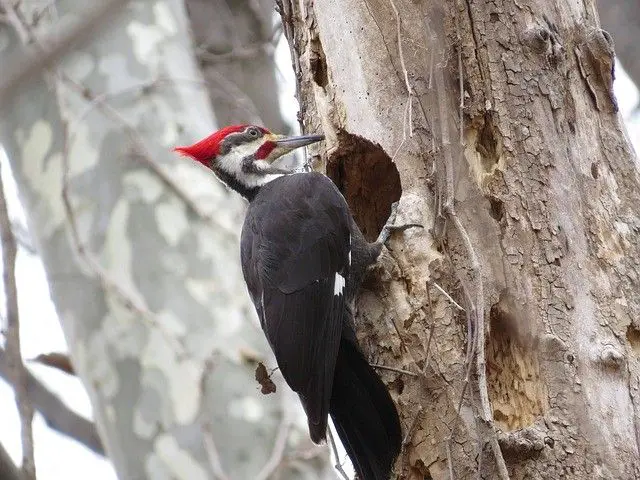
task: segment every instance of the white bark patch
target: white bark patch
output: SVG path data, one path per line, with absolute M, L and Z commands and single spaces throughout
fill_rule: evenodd
M 344 287 L 346 282 L 344 277 L 338 273 L 335 274 L 334 287 L 334 295 L 342 295 Z
M 165 333 L 178 337 L 185 336 L 187 332 L 187 328 L 185 324 L 169 310 L 164 310 L 156 315 L 156 320 Z
M 149 439 L 153 437 L 156 433 L 158 429 L 157 422 L 147 422 L 141 412 L 140 408 L 135 408 L 133 415 L 133 427 L 134 433 L 138 436 L 142 438 Z
M 185 281 L 186 289 L 197 302 L 203 305 L 208 305 L 210 300 L 217 290 L 216 281 L 207 279 L 203 280 L 190 278 Z
M 139 84 L 140 80 L 130 74 L 128 69 L 127 60 L 122 54 L 106 54 L 100 58 L 98 67 L 100 72 L 104 75 L 107 83 L 105 87 L 105 91 L 115 91 L 122 90 L 123 86 L 127 86 Z M 129 109 L 127 112 L 128 122 L 134 122 L 134 118 L 131 114 L 139 111 Z M 117 75 L 113 74 L 118 71 Z
M 94 57 L 86 52 L 77 51 L 70 54 L 67 60 L 65 60 L 64 65 L 65 72 L 75 80 L 75 81 L 80 82 L 86 79 L 93 71 L 96 65 Z
M 49 237 L 65 220 L 64 209 L 60 193 L 62 189 L 62 157 L 59 153 L 46 157 L 52 145 L 53 136 L 51 126 L 43 120 L 37 120 L 23 140 L 23 148 L 22 157 L 26 160 L 22 163 L 23 173 L 26 180 L 32 189 L 37 192 L 39 197 L 47 199 L 36 206 L 35 216 L 34 220 L 40 224 L 45 237 Z
M 179 32 L 173 14 L 170 9 L 167 3 L 157 2 L 153 7 L 156 23 L 160 28 L 164 29 L 167 34 L 173 35 Z
M 99 330 L 87 340 L 87 348 L 83 353 L 85 356 L 85 365 L 86 374 L 91 380 L 92 385 L 98 389 L 105 398 L 113 398 L 118 392 L 120 385 L 118 373 L 113 362 L 106 360 L 111 359 L 111 355 L 108 349 L 109 345 L 106 338 L 101 335 L 101 331 Z
M 155 18 L 153 24 L 145 24 L 133 21 L 127 26 L 127 32 L 132 40 L 133 46 L 133 51 L 138 60 L 145 65 L 156 62 L 154 60 L 160 58 L 160 44 L 168 37 L 174 36 L 178 31 L 177 26 L 172 12 L 167 4 L 162 2 L 157 2 L 153 7 Z
M 99 157 L 98 152 L 95 147 L 96 143 L 95 138 L 93 138 L 86 123 L 77 123 L 73 125 L 72 136 L 74 142 L 70 145 L 69 158 L 69 176 L 72 177 L 81 174 L 94 167 L 98 164 Z
M 168 434 L 163 434 L 158 437 L 154 444 L 154 449 L 158 457 L 164 465 L 171 473 L 174 478 L 182 480 L 208 480 L 207 472 L 201 467 L 196 459 L 190 455 L 188 451 L 181 448 L 174 437 Z
M 141 343 L 140 335 L 136 335 L 133 326 L 134 322 L 140 322 L 139 317 L 130 310 L 121 305 L 118 301 L 109 301 L 109 314 L 105 316 L 101 324 L 101 327 L 97 335 L 105 339 L 110 345 L 112 349 L 119 358 L 136 358 L 139 354 Z
M 102 256 L 106 267 L 113 280 L 118 284 L 135 303 L 146 306 L 145 300 L 137 288 L 133 276 L 132 264 L 133 260 L 132 250 L 127 228 L 130 212 L 129 204 L 123 200 L 120 200 L 113 209 L 103 249 Z
M 144 368 L 156 368 L 167 380 L 166 386 L 176 422 L 181 425 L 192 423 L 196 418 L 199 408 L 201 396 L 200 379 L 204 369 L 203 365 L 183 355 L 177 356 L 182 352 L 176 352 L 175 342 L 170 343 L 166 332 L 155 329 L 150 332 L 149 340 L 142 355 L 141 363 Z
M 150 204 L 156 202 L 160 197 L 163 192 L 164 188 L 160 180 L 155 176 L 146 171 L 141 170 L 137 170 L 127 173 L 124 177 L 123 182 L 126 188 L 131 188 L 132 192 L 133 192 L 130 198 L 139 199 L 146 203 Z
M 154 212 L 159 232 L 169 245 L 176 246 L 184 234 L 188 232 L 189 226 L 185 210 L 185 204 L 178 201 L 175 197 L 158 205 Z
M 255 423 L 261 421 L 265 414 L 263 404 L 254 397 L 247 396 L 239 400 L 230 403 L 228 411 L 230 416 L 250 422 Z

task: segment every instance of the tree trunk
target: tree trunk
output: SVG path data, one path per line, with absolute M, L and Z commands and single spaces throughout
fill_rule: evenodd
M 287 132 L 289 127 L 281 116 L 274 58 L 275 44 L 279 36 L 274 28 L 274 0 L 185 0 L 194 35 L 197 53 L 218 123 L 224 125 L 243 123 L 263 125 L 275 132 Z
M 304 426 L 300 429 L 288 390 L 281 387 L 276 395 L 262 396 L 253 375 L 258 360 L 274 365 L 248 299 L 239 268 L 238 233 L 244 205 L 200 167 L 169 154 L 170 147 L 192 141 L 212 132 L 212 115 L 192 53 L 183 1 L 133 1 L 88 44 L 68 56 L 60 67 L 48 75 L 38 75 L 1 115 L 0 132 L 51 287 L 51 292 L 72 354 L 74 366 L 88 390 L 104 443 L 120 479 L 324 478 L 328 469 L 326 449 L 312 448 Z M 44 40 L 66 28 L 79 13 L 77 1 L 55 2 L 55 19 L 47 7 L 37 29 L 26 23 L 22 33 L 36 51 L 49 46 Z M 15 32 L 3 24 L 0 28 L 0 54 L 3 59 L 28 58 Z M 40 3 L 20 2 L 22 16 L 29 21 Z
M 640 262 L 640 174 L 618 118 L 612 90 L 613 53 L 609 39 L 599 28 L 594 1 L 575 2 L 543 0 L 519 2 L 442 1 L 441 5 L 407 0 L 284 0 L 280 7 L 298 75 L 301 107 L 307 129 L 327 134 L 326 169 L 342 190 L 365 233 L 373 239 L 389 213 L 390 203 L 400 198 L 399 220 L 422 223 L 426 227 L 399 235 L 358 302 L 357 333 L 372 362 L 411 373 L 381 371 L 398 405 L 407 443 L 395 468 L 399 478 L 509 478 L 636 478 L 640 476 L 638 390 L 640 383 Z

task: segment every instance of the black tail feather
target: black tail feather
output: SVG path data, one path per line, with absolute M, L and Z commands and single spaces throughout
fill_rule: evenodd
M 337 360 L 329 411 L 338 434 L 352 462 L 360 480 L 388 480 L 394 463 L 401 447 L 401 427 L 395 406 L 384 384 L 356 346 L 342 338 Z

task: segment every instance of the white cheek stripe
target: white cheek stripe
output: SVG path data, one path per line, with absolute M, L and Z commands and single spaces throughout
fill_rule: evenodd
M 282 174 L 270 174 L 266 175 L 254 174 L 249 174 L 242 171 L 242 159 L 255 153 L 261 144 L 261 139 L 251 142 L 239 145 L 234 148 L 226 155 L 218 156 L 216 160 L 221 169 L 237 178 L 241 182 L 250 188 L 258 186 L 262 186 L 271 181 L 282 176 Z M 256 166 L 264 168 L 269 166 L 268 162 L 259 159 Z
M 344 277 L 338 273 L 335 274 L 334 287 L 334 295 L 342 295 L 346 282 Z

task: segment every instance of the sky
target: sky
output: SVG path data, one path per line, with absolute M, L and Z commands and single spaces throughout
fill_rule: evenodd
M 28 361 L 39 354 L 55 351 L 66 351 L 66 344 L 50 296 L 42 265 L 38 258 L 20 248 L 17 260 L 17 276 L 23 355 L 30 370 L 48 387 L 59 395 L 76 412 L 90 418 L 91 410 L 89 399 L 80 382 L 77 378 Z M 77 443 L 49 429 L 40 415 L 35 414 L 34 426 L 36 465 L 38 480 L 85 479 L 89 471 L 93 480 L 115 480 L 116 476 L 109 462 Z M 0 442 L 18 465 L 21 460 L 20 427 L 12 389 L 0 379 Z M 627 120 L 629 135 L 636 148 L 636 152 L 640 152 L 640 115 L 638 111 L 639 92 L 622 69 L 618 67 L 616 81 L 614 85 L 623 117 Z M 279 71 L 281 107 L 286 120 L 297 126 L 294 76 L 291 67 L 288 47 L 283 37 L 276 50 L 276 59 Z M 8 162 L 4 153 L 0 148 L 0 164 L 11 216 L 25 224 L 23 212 L 19 204 L 15 185 L 5 174 L 8 169 Z M 0 293 L 1 305 L 4 305 L 4 296 Z M 630 118 L 634 108 L 636 113 Z M 4 327 L 4 314 L 1 319 Z

